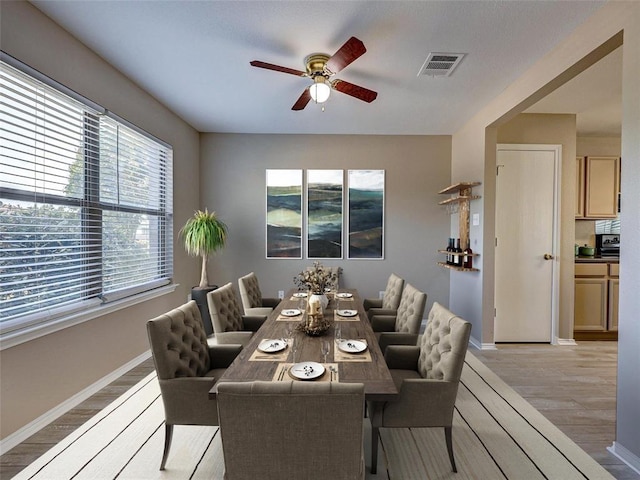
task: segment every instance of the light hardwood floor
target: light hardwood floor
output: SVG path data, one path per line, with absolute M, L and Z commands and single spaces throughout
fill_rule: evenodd
M 640 476 L 605 449 L 615 441 L 616 404 L 617 342 L 607 341 L 584 341 L 575 346 L 554 346 L 546 344 L 499 344 L 496 350 L 471 350 L 473 354 L 598 462 L 619 480 L 639 480 Z
M 605 450 L 615 439 L 615 395 L 617 346 L 616 342 L 581 342 L 578 346 L 562 347 L 537 344 L 499 345 L 498 350 L 488 351 L 472 350 L 473 354 L 484 363 L 608 470 L 618 480 L 640 480 L 640 476 Z M 153 370 L 153 363 L 149 359 L 13 449 L 0 457 L 0 479 L 8 479 L 12 477 L 104 407 Z

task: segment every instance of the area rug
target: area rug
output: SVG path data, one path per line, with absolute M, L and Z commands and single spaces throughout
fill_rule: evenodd
M 367 479 L 411 480 L 436 479 L 512 479 L 517 480 L 540 479 L 613 479 L 609 473 L 471 354 L 467 353 L 466 361 L 458 394 L 453 430 L 454 448 L 459 473 L 451 472 L 442 429 L 381 429 L 378 475 L 367 474 Z M 157 378 L 152 373 L 17 475 L 15 479 L 59 480 L 74 479 L 223 479 L 224 466 L 220 436 L 217 427 L 176 426 L 166 471 L 159 471 L 164 439 L 163 410 Z M 370 459 L 368 423 L 365 419 L 365 458 Z

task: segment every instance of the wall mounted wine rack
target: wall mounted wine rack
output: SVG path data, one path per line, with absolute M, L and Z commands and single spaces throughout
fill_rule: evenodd
M 459 213 L 459 235 L 461 246 L 468 246 L 469 244 L 470 201 L 481 198 L 480 196 L 472 194 L 472 188 L 481 184 L 481 182 L 461 182 L 449 186 L 437 193 L 442 194 L 455 195 L 448 199 L 439 202 L 439 205 L 445 206 L 450 213 Z M 449 264 L 445 262 L 438 262 L 439 266 L 459 271 L 480 271 L 476 268 L 468 268 Z M 447 250 L 438 250 L 439 253 L 450 254 Z M 477 257 L 480 255 L 472 252 L 471 257 Z

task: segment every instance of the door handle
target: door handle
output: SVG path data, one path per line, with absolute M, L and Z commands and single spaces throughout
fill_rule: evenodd
M 546 260 L 550 260 L 554 259 L 554 256 L 551 254 L 546 253 L 545 255 L 544 253 L 544 259 Z

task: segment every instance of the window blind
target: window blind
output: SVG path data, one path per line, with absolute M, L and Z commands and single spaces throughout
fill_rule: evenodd
M 91 102 L 84 103 L 0 61 L 0 323 L 4 332 L 52 319 L 69 311 L 137 293 L 171 282 L 172 274 L 172 148 L 91 107 Z

